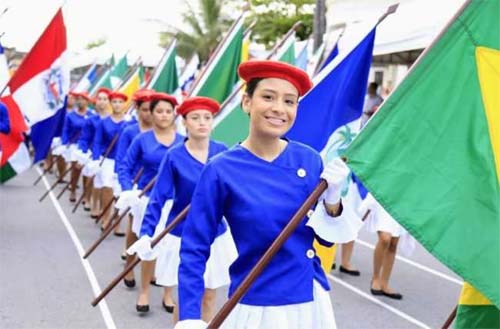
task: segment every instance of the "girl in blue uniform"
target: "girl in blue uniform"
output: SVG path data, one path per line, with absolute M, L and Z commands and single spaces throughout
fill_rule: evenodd
M 92 115 L 88 110 L 88 105 L 90 101 L 90 96 L 86 93 L 77 93 L 76 102 L 77 106 L 75 110 L 66 114 L 61 137 L 62 146 L 66 148 L 62 155 L 67 163 L 72 166 L 70 179 L 70 194 L 69 198 L 71 202 L 76 201 L 76 186 L 81 172 L 81 168 L 77 166 L 77 143 L 79 138 L 82 134 L 85 121 Z
M 88 117 L 83 125 L 82 132 L 77 143 L 77 149 L 75 152 L 75 156 L 77 163 L 77 168 L 81 171 L 83 178 L 83 192 L 84 196 L 83 199 L 84 209 L 87 211 L 91 211 L 91 216 L 96 219 L 98 209 L 94 210 L 98 205 L 91 205 L 91 198 L 93 181 L 93 177 L 86 167 L 86 165 L 90 162 L 91 154 L 90 150 L 92 145 L 91 145 L 94 138 L 96 127 L 100 120 L 107 115 L 106 110 L 109 105 L 109 97 L 110 90 L 106 88 L 100 88 L 96 93 L 94 110 L 94 114 Z M 95 198 L 92 203 L 96 203 Z
M 101 121 L 98 126 L 95 135 L 92 148 L 92 163 L 91 170 L 96 173 L 94 180 L 98 186 L 102 186 L 101 197 L 101 205 L 105 205 L 111 202 L 114 194 L 118 196 L 121 191 L 119 187 L 117 176 L 114 172 L 115 156 L 117 147 L 116 142 L 107 154 L 101 167 L 99 167 L 100 158 L 105 155 L 106 152 L 114 139 L 119 137 L 125 124 L 124 118 L 125 114 L 125 104 L 128 98 L 125 94 L 118 92 L 112 92 L 109 97 L 111 104 L 112 111 L 111 115 Z M 102 229 L 108 225 L 110 218 L 111 207 L 103 216 L 103 224 Z M 123 233 L 118 232 L 118 226 L 115 230 L 115 234 L 123 237 Z
M 169 148 L 176 144 L 181 143 L 184 137 L 176 133 L 174 124 L 175 120 L 175 107 L 177 104 L 176 98 L 164 93 L 151 93 L 150 111 L 152 115 L 153 123 L 153 129 L 140 134 L 134 138 L 128 150 L 124 160 L 123 165 L 119 167 L 119 179 L 124 192 L 122 192 L 118 201 L 116 207 L 122 209 L 131 206 L 133 221 L 131 230 L 133 233 L 133 239 L 131 245 L 136 241 L 139 233 L 146 206 L 149 199 L 150 192 L 148 192 L 140 199 L 136 198 L 140 192 L 157 174 L 162 159 Z M 153 265 L 143 263 L 143 272 L 142 289 L 149 293 L 149 288 Z M 143 172 L 138 181 L 138 190 L 133 190 L 133 180 L 138 168 L 143 168 Z M 131 287 L 135 286 L 134 273 L 130 272 L 124 281 L 126 286 Z M 143 303 L 137 307 L 138 311 L 145 311 L 147 304 Z M 131 256 L 127 258 L 127 263 L 132 262 L 135 258 Z
M 85 210 L 91 210 L 91 218 L 97 218 L 100 211 L 99 199 L 101 186 L 96 186 L 93 180 L 93 175 L 87 166 L 91 159 L 91 148 L 95 134 L 96 128 L 100 121 L 108 115 L 107 110 L 109 106 L 109 94 L 112 92 L 106 88 L 100 88 L 96 94 L 94 111 L 95 109 L 95 115 L 88 117 L 85 122 L 81 136 L 78 141 L 78 149 L 76 152 L 76 156 L 78 163 L 78 165 L 82 167 L 82 175 L 84 178 L 84 199 L 83 199 Z M 87 190 L 87 179 L 91 179 L 89 188 Z
M 183 117 L 183 122 L 188 133 L 188 137 L 185 142 L 169 150 L 162 162 L 158 176 L 158 181 L 152 193 L 140 231 L 141 238 L 136 245 L 131 248 L 130 252 L 137 251 L 139 256 L 143 260 L 156 254 L 148 255 L 150 238 L 159 234 L 190 202 L 193 191 L 198 181 L 205 163 L 211 158 L 227 149 L 224 145 L 216 142 L 210 141 L 209 137 L 212 129 L 213 116 L 219 109 L 219 104 L 210 98 L 202 97 L 187 98 L 178 109 L 178 114 Z M 229 284 L 229 267 L 236 257 L 234 242 L 225 224 L 222 220 L 217 227 L 216 237 L 210 248 L 211 252 L 206 271 L 202 272 L 204 293 L 203 302 L 203 319 L 207 319 L 213 316 L 215 304 L 215 289 Z M 157 283 L 166 287 L 163 300 L 163 305 L 167 312 L 173 313 L 174 309 L 174 302 L 172 296 L 173 287 L 177 285 L 177 272 L 179 264 L 179 252 L 183 231 L 183 224 L 181 223 L 164 238 L 160 247 L 155 271 Z M 147 247 L 143 251 L 141 245 Z M 166 217 L 167 223 L 162 222 Z
M 52 151 L 52 155 L 56 157 L 56 165 L 59 178 L 66 171 L 66 161 L 63 155 L 67 148 L 62 146 L 62 142 L 61 141 L 62 137 L 54 137 L 51 144 Z M 66 102 L 66 115 L 74 111 L 75 107 L 76 100 L 78 93 L 70 91 L 68 94 Z
M 302 222 L 265 269 L 223 324 L 224 328 L 335 328 L 335 321 L 328 293 L 329 287 L 318 258 L 313 249 L 313 241 L 316 235 L 322 243 L 335 241 L 337 221 L 342 219 L 342 207 L 340 201 L 340 184 L 350 172 L 340 159 L 332 160 L 324 170 L 320 155 L 314 150 L 302 144 L 282 138 L 292 125 L 296 116 L 299 98 L 311 88 L 311 81 L 305 72 L 285 63 L 270 61 L 249 61 L 240 65 L 239 74 L 247 83 L 247 89 L 242 100 L 242 108 L 250 117 L 249 135 L 243 142 L 211 160 L 205 167 L 194 192 L 189 213 L 184 226 L 180 251 L 179 284 L 180 321 L 176 328 L 194 328 L 206 326 L 201 320 L 201 301 L 204 287 L 203 276 L 210 253 L 210 247 L 216 236 L 223 217 L 227 219 L 239 256 L 230 268 L 231 283 L 228 295 L 233 293 L 320 181 L 320 177 L 327 179 L 328 187 L 308 223 Z
M 134 93 L 133 98 L 138 120 L 128 124 L 124 129 L 119 139 L 117 151 L 115 159 L 115 172 L 119 174 L 121 169 L 125 162 L 124 160 L 128 150 L 134 138 L 141 133 L 150 130 L 153 126 L 150 108 L 151 97 L 155 90 L 145 89 L 141 89 Z M 137 240 L 132 233 L 131 227 L 132 223 L 131 217 L 129 215 L 126 231 L 125 250 L 132 245 Z M 142 166 L 140 163 L 136 163 L 133 172 L 133 176 L 134 178 Z M 122 254 L 122 259 L 126 259 L 127 256 L 125 251 Z M 134 279 L 132 274 L 127 282 L 132 282 L 130 278 Z M 121 185 L 123 191 L 125 186 Z M 128 262 L 134 260 L 129 258 Z

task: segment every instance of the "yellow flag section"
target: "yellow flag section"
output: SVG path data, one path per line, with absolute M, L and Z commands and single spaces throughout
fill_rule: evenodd
M 459 329 L 488 328 L 500 328 L 500 311 L 483 295 L 467 282 L 465 282 L 462 288 L 457 313 L 455 328 Z
M 321 262 L 321 266 L 325 272 L 325 274 L 330 273 L 332 266 L 335 261 L 335 258 L 337 246 L 336 244 L 331 247 L 327 247 L 320 244 L 315 240 L 313 246 L 316 252 L 316 254 L 319 258 Z
M 125 107 L 127 109 L 128 109 L 132 101 L 132 97 L 135 92 L 141 87 L 143 80 L 143 75 L 142 66 L 140 66 L 136 68 L 136 69 L 130 77 L 123 85 L 120 89 L 119 91 L 127 95 L 128 97 L 128 101 Z
M 484 106 L 489 127 L 489 132 L 496 166 L 497 178 L 500 182 L 500 50 L 483 47 L 476 47 L 476 59 L 479 79 Z

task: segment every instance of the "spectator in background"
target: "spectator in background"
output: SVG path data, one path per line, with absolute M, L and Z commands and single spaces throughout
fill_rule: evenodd
M 363 127 L 366 123 L 383 101 L 383 98 L 377 93 L 378 85 L 376 82 L 371 82 L 368 87 L 368 89 L 364 104 L 363 112 L 361 122 L 361 127 Z

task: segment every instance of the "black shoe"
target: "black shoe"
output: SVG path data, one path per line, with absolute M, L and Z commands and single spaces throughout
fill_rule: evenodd
M 341 265 L 340 264 L 339 270 L 340 272 L 345 273 L 352 276 L 360 276 L 360 272 L 357 270 L 351 270 L 347 269 Z
M 144 305 L 138 305 L 137 303 L 136 307 L 136 311 L 140 313 L 145 313 L 149 312 L 149 306 L 148 304 Z
M 128 280 L 124 278 L 124 280 L 123 280 L 126 287 L 130 288 L 134 288 L 136 286 L 136 282 L 135 279 L 129 280 Z
M 383 295 L 383 291 L 381 290 L 370 288 L 371 294 L 374 295 L 378 296 Z
M 385 296 L 389 298 L 397 300 L 401 300 L 403 297 L 401 294 L 397 293 L 389 293 L 382 291 L 381 291 L 383 296 Z
M 175 305 L 166 305 L 164 301 L 162 301 L 162 305 L 165 310 L 167 313 L 171 313 L 171 315 L 174 311 L 175 307 Z
M 90 214 L 90 216 L 92 219 L 96 219 L 99 218 L 99 215 Z
M 335 270 L 336 268 L 336 263 L 333 263 L 331 269 L 331 270 Z
M 121 260 L 126 260 L 127 258 L 127 253 L 123 252 L 125 253 L 122 253 L 120 257 L 121 257 Z
M 163 287 L 163 286 L 158 284 L 156 281 L 157 280 L 152 280 L 151 279 L 150 284 L 158 287 Z
M 91 208 L 89 207 L 84 207 L 84 211 L 89 212 L 91 211 Z
M 114 232 L 113 234 L 118 237 L 124 237 L 125 235 L 125 233 L 121 232 Z

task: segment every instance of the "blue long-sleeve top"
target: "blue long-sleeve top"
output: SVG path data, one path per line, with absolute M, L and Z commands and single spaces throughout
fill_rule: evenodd
M 92 116 L 89 111 L 84 115 L 79 114 L 76 110 L 66 114 L 63 126 L 61 138 L 62 144 L 65 145 L 72 143 L 77 143 L 78 139 L 81 135 L 86 119 Z
M 92 147 L 92 156 L 93 160 L 98 160 L 100 156 L 104 154 L 114 138 L 118 135 L 118 138 L 121 133 L 125 124 L 124 120 L 117 122 L 113 121 L 111 117 L 108 117 L 102 120 L 101 120 L 97 127 Z M 107 158 L 111 159 L 115 159 L 116 152 L 117 146 L 116 142 L 107 156 Z
M 136 167 L 143 168 L 143 172 L 137 183 L 139 189 L 143 189 L 156 175 L 161 162 L 168 150 L 172 147 L 180 143 L 184 140 L 183 136 L 176 133 L 173 141 L 171 145 L 167 146 L 159 142 L 155 136 L 154 131 L 150 130 L 136 136 L 133 140 L 122 162 L 124 164 L 119 167 L 118 173 L 120 185 L 124 191 L 133 189 L 133 180 L 136 174 Z M 150 192 L 146 192 L 146 196 L 150 196 Z
M 10 119 L 9 119 L 7 107 L 2 103 L 0 101 L 0 133 L 8 134 L 10 131 Z
M 128 149 L 131 145 L 133 139 L 141 133 L 139 125 L 137 122 L 131 124 L 130 121 L 127 121 L 119 138 L 117 145 L 115 160 L 115 172 L 119 173 L 121 171 L 124 164 L 124 160 Z M 134 169 L 134 177 L 140 168 L 140 165 L 137 163 Z M 124 189 L 123 185 L 121 189 Z
M 320 181 L 320 177 L 323 167 L 320 155 L 310 147 L 290 140 L 282 153 L 271 162 L 261 159 L 240 145 L 236 146 L 216 157 L 206 165 L 194 192 L 189 213 L 184 226 L 180 249 L 179 286 L 180 320 L 193 319 L 200 319 L 200 305 L 204 291 L 203 275 L 205 271 L 206 262 L 210 255 L 210 247 L 217 233 L 217 228 L 223 216 L 227 219 L 239 256 L 230 268 L 231 285 L 229 291 L 229 296 L 233 293 Z M 303 220 L 254 283 L 240 302 L 247 305 L 268 306 L 276 306 L 309 302 L 313 300 L 313 280 L 317 280 L 325 289 L 329 290 L 327 280 L 313 249 L 314 232 Z
M 167 152 L 160 166 L 157 181 L 150 196 L 150 198 L 142 224 L 140 234 L 141 236 L 146 235 L 153 236 L 156 226 L 160 220 L 162 209 L 167 200 L 173 200 L 173 204 L 167 220 L 167 225 L 190 203 L 195 187 L 199 180 L 203 169 L 205 165 L 193 157 L 186 148 L 185 143 L 183 143 L 174 147 Z M 208 160 L 227 149 L 225 145 L 214 141 L 210 141 L 209 145 Z M 183 222 L 181 222 L 169 233 L 180 238 L 183 233 Z M 224 222 L 220 221 L 215 229 L 215 236 L 219 236 L 225 232 L 227 228 Z
M 90 116 L 86 119 L 83 128 L 81 135 L 78 141 L 78 148 L 84 152 L 86 152 L 91 149 L 97 127 L 102 119 L 98 114 Z

